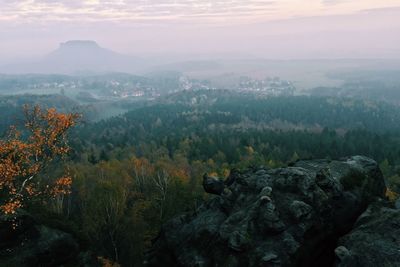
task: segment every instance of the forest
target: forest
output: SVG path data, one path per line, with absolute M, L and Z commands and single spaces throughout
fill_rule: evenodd
M 53 198 L 44 202 L 31 201 L 23 208 L 33 211 L 38 220 L 70 232 L 97 255 L 123 266 L 141 266 L 144 256 L 152 241 L 157 235 L 162 223 L 178 214 L 194 211 L 207 196 L 204 192 L 201 183 L 203 174 L 208 173 L 222 178 L 227 177 L 232 168 L 245 169 L 262 165 L 272 168 L 287 166 L 300 159 L 314 159 L 321 158 L 336 159 L 351 155 L 366 155 L 378 161 L 392 191 L 400 193 L 400 110 L 398 106 L 382 102 L 349 98 L 309 96 L 271 97 L 261 98 L 252 94 L 240 94 L 229 91 L 204 90 L 200 91 L 185 91 L 169 95 L 163 99 L 134 106 L 127 113 L 103 120 L 93 120 L 85 118 L 89 107 L 77 109 L 82 115 L 68 134 L 68 144 L 71 149 L 67 156 L 55 161 L 40 174 L 44 177 L 59 177 L 66 169 L 72 180 L 70 193 L 60 198 Z M 25 101 L 21 101 L 12 109 L 3 109 L 15 115 L 2 117 L 2 133 L 6 133 L 7 125 L 11 125 L 10 116 L 18 116 L 23 127 L 23 115 L 16 107 Z M 74 103 L 62 101 L 62 96 L 57 96 L 53 104 L 66 112 Z M 52 105 L 43 101 L 36 102 L 45 106 Z M 10 99 L 3 101 L 3 105 L 10 105 Z M 41 97 L 47 101 L 52 99 Z

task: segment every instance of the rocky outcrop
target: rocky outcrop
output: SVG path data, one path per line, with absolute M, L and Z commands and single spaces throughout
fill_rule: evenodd
M 97 266 L 96 259 L 93 259 L 90 253 L 81 253 L 79 244 L 70 234 L 37 223 L 29 214 L 23 211 L 19 211 L 18 215 L 10 215 L 12 216 L 2 215 L 0 218 L 0 266 L 16 266 L 20 267 L 41 266 Z
M 352 229 L 354 223 L 372 201 L 384 197 L 385 185 L 382 175 L 375 161 L 361 156 L 357 156 L 335 161 L 321 160 L 300 161 L 287 168 L 271 169 L 260 167 L 241 172 L 235 171 L 234 176 L 225 181 L 224 189 L 208 190 L 216 195 L 202 205 L 192 214 L 182 215 L 164 224 L 146 257 L 146 266 L 325 266 L 332 266 L 339 254 L 346 258 L 346 253 L 352 253 L 352 248 L 344 241 L 344 248 L 338 248 L 338 239 Z M 206 187 L 222 184 L 213 178 L 205 181 Z
M 206 192 L 210 194 L 220 195 L 223 193 L 225 185 L 224 186 L 224 182 L 217 177 L 208 176 L 207 174 L 204 174 L 203 179 L 203 187 L 205 191 Z
M 383 266 L 388 267 L 400 266 L 400 210 L 387 207 L 379 203 L 372 203 L 369 207 L 359 218 L 355 224 L 354 229 L 339 240 L 339 245 L 335 252 L 337 256 L 337 266 L 342 267 L 370 267 Z

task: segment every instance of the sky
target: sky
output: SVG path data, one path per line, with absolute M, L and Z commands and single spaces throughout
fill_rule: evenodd
M 242 57 L 254 57 L 291 59 L 304 58 L 346 58 L 350 57 L 373 58 L 383 58 L 400 57 L 398 45 L 400 41 L 400 0 L 213 0 L 25 0 L 0 0 L 0 63 L 19 59 L 39 57 L 57 48 L 59 43 L 74 39 L 95 40 L 102 46 L 123 53 L 135 55 L 161 54 L 202 55 L 234 55 Z

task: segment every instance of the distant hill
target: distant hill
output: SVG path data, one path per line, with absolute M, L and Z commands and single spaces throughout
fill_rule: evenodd
M 95 41 L 87 40 L 72 40 L 61 44 L 57 49 L 35 62 L 28 62 L 0 67 L 0 73 L 42 73 L 65 74 L 76 74 L 116 72 L 125 72 L 132 73 L 138 71 L 139 68 L 143 68 L 144 62 L 135 57 L 124 55 L 102 47 L 98 45 Z

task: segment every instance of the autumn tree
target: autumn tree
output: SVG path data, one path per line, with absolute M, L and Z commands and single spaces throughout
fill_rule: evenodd
M 132 158 L 133 168 L 133 175 L 135 184 L 137 189 L 140 193 L 144 194 L 149 184 L 149 177 L 151 177 L 152 176 L 154 172 L 154 168 L 149 161 L 145 158 L 138 158 L 134 157 Z
M 154 198 L 158 202 L 159 208 L 159 215 L 160 221 L 162 221 L 164 214 L 164 208 L 167 197 L 169 187 L 171 180 L 171 178 L 168 173 L 164 170 L 158 170 L 153 178 L 153 182 L 155 187 L 158 192 L 158 197 Z
M 0 208 L 3 213 L 11 214 L 24 205 L 24 202 L 36 196 L 50 196 L 56 198 L 60 198 L 69 192 L 72 180 L 70 176 L 66 174 L 59 178 L 51 182 L 40 179 L 40 175 L 49 164 L 57 159 L 65 156 L 70 149 L 67 142 L 66 136 L 67 130 L 74 126 L 79 116 L 78 114 L 69 114 L 59 113 L 53 108 L 43 110 L 38 106 L 31 108 L 24 105 L 25 123 L 24 128 L 20 130 L 16 127 L 12 126 L 7 136 L 0 141 Z

